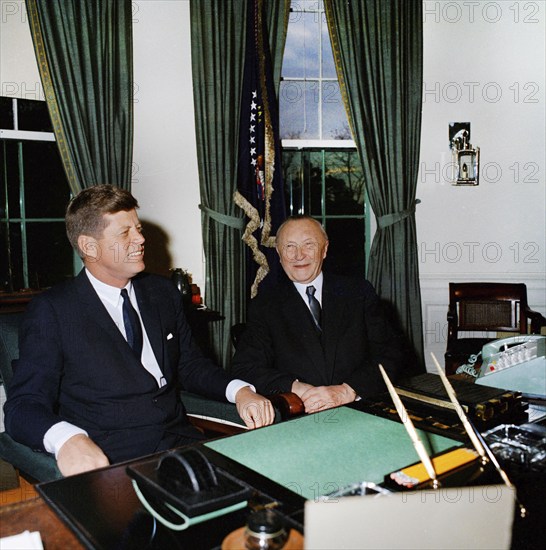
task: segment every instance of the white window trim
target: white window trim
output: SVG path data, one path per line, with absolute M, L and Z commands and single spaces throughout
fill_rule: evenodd
M 280 141 L 283 149 L 307 149 L 311 148 L 324 149 L 357 149 L 354 140 L 314 140 L 284 139 Z
M 53 132 L 26 131 L 20 130 L 16 130 L 0 129 L 0 139 L 8 139 L 26 141 L 46 141 L 55 142 L 55 136 Z

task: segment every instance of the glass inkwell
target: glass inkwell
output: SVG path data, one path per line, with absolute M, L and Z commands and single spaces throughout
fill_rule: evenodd
M 245 550 L 279 550 L 284 547 L 288 539 L 288 533 L 285 527 L 282 517 L 276 512 L 270 509 L 262 509 L 251 514 L 248 519 L 245 531 Z

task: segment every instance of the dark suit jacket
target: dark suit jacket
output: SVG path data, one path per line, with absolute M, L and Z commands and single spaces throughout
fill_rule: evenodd
M 270 291 L 259 295 L 250 303 L 246 328 L 238 343 L 232 363 L 231 374 L 255 385 L 258 392 L 265 394 L 290 391 L 294 379 L 317 386 L 347 383 L 363 398 L 386 390 L 377 365 L 380 361 L 392 379 L 396 378 L 404 363 L 403 338 L 394 329 L 382 309 L 378 296 L 370 283 L 363 279 L 345 277 L 324 273 L 322 297 L 322 336 L 315 328 L 310 311 L 291 281 L 287 280 Z
M 167 384 L 162 389 L 136 358 L 94 290 L 83 270 L 77 278 L 46 291 L 29 304 L 20 331 L 20 359 L 14 362 L 14 374 L 5 408 L 5 428 L 14 439 L 33 448 L 43 450 L 43 436 L 50 427 L 61 420 L 66 420 L 87 431 L 113 463 L 153 452 L 174 435 L 196 439 L 200 434 L 190 425 L 178 395 L 179 387 L 214 398 L 225 401 L 225 391 L 231 377 L 203 356 L 193 341 L 183 310 L 181 296 L 169 279 L 149 274 L 141 274 L 132 280 L 146 332 Z

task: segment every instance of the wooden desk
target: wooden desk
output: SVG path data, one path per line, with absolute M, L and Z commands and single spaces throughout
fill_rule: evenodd
M 42 290 L 26 289 L 15 292 L 0 292 L 0 312 L 7 313 L 24 311 L 27 305 L 33 297 L 44 291 Z
M 14 535 L 26 530 L 33 531 L 39 531 L 41 536 L 44 547 L 48 550 L 61 549 L 65 550 L 80 549 L 84 548 L 73 533 L 61 520 L 45 502 L 42 498 L 37 498 L 8 505 L 0 506 L 0 538 Z

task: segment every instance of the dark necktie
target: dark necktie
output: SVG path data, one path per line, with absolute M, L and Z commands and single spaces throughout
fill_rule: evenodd
M 319 302 L 314 295 L 316 291 L 315 287 L 311 285 L 306 288 L 306 293 L 308 298 L 310 309 L 314 319 L 316 326 L 319 331 L 321 330 L 321 307 Z
M 141 359 L 143 344 L 143 336 L 141 324 L 139 317 L 131 302 L 126 289 L 121 289 L 121 295 L 123 298 L 123 319 L 126 333 L 127 341 L 130 346 L 139 360 Z

